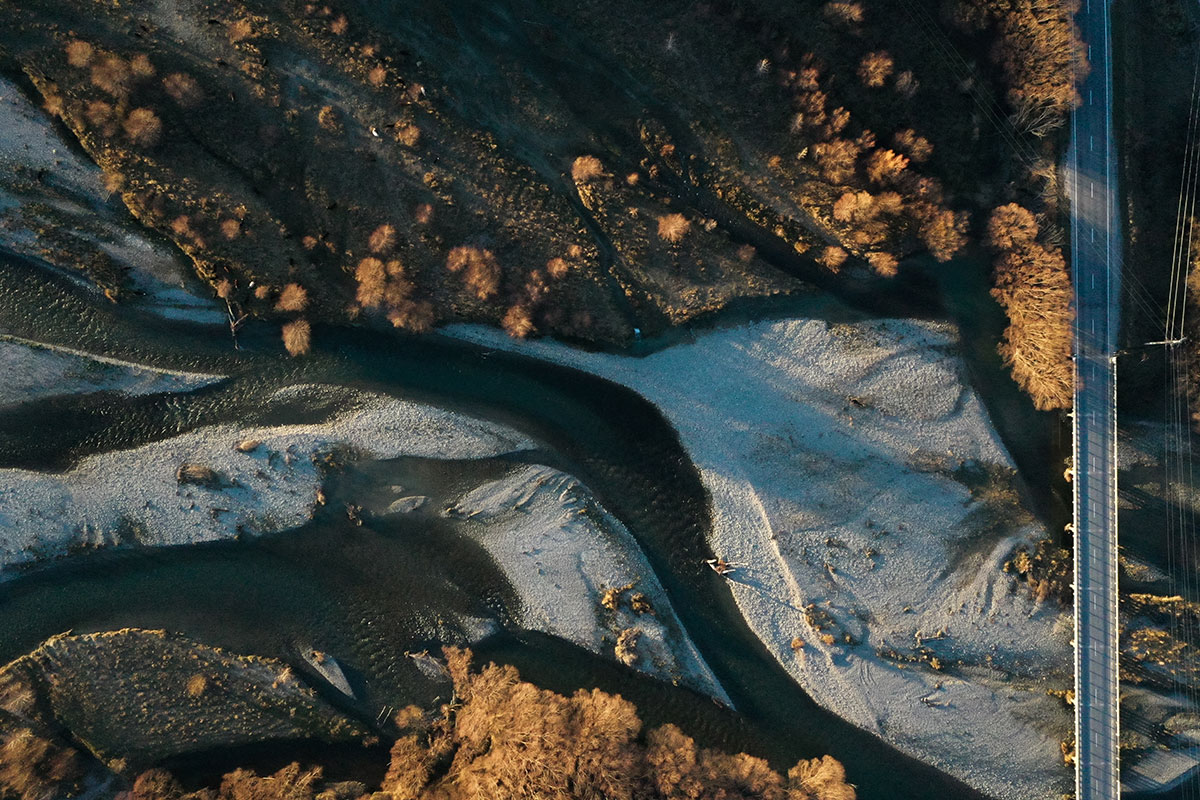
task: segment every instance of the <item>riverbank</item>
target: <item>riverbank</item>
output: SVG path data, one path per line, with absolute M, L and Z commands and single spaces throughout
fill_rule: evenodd
M 497 349 L 509 349 L 582 369 L 630 387 L 655 404 L 676 428 L 712 498 L 712 550 L 737 566 L 728 583 L 740 611 L 767 648 L 817 702 L 901 749 L 998 798 L 1051 798 L 1069 790 L 1070 773 L 1062 764 L 1059 745 L 1070 731 L 1070 709 L 1048 692 L 1071 685 L 1070 616 L 1053 603 L 1038 603 L 1001 570 L 1011 551 L 1044 535 L 1021 501 L 1019 481 L 978 397 L 964 379 L 955 330 L 944 323 L 879 320 L 842 325 L 803 319 L 762 323 L 701 334 L 694 341 L 639 359 L 579 352 L 547 341 L 518 343 L 479 327 L 455 327 L 451 334 Z

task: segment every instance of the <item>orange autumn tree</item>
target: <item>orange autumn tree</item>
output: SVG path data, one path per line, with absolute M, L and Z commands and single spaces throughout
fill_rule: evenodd
M 453 700 L 431 715 L 412 705 L 398 712 L 394 721 L 402 734 L 392 746 L 388 768 L 374 800 L 741 800 L 856 800 L 841 763 L 828 756 L 799 762 L 785 774 L 774 771 L 765 760 L 744 753 L 730 754 L 697 746 L 693 739 L 671 724 L 645 731 L 633 703 L 593 688 L 567 697 L 522 681 L 514 667 L 490 664 L 477 672 L 471 670 L 469 650 L 446 649 L 445 654 L 454 689 Z M 309 800 L 332 796 L 319 768 L 306 770 L 294 763 L 273 775 L 260 777 L 245 769 L 226 774 L 219 788 L 186 793 L 170 774 L 158 768 L 140 775 L 129 800 Z
M 1070 408 L 1073 393 L 1072 344 L 1073 309 L 1071 305 L 1072 291 L 1068 267 L 1060 249 L 1042 245 L 1036 241 L 1037 225 L 1032 213 L 1017 204 L 1008 204 L 993 211 L 988 224 L 987 243 L 997 254 L 994 264 L 994 287 L 991 292 L 1004 309 L 1009 321 L 998 349 L 1015 380 L 1031 397 L 1039 410 Z

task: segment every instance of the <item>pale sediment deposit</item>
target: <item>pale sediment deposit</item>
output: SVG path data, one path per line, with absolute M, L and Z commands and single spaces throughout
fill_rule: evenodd
M 505 427 L 419 403 L 367 395 L 353 410 L 326 423 L 254 428 L 226 423 L 136 447 L 87 456 L 66 473 L 49 473 L 20 469 L 0 469 L 0 569 L 80 547 L 122 544 L 177 545 L 281 531 L 297 527 L 309 519 L 319 501 L 324 457 L 340 448 L 352 448 L 358 455 L 370 458 L 423 457 L 480 459 L 534 446 L 528 438 Z M 259 444 L 246 452 L 237 446 L 250 440 Z M 298 392 L 302 387 L 288 387 L 276 395 Z
M 558 636 L 600 654 L 608 655 L 648 673 L 692 687 L 729 704 L 729 700 L 679 622 L 668 599 L 638 543 L 620 521 L 613 517 L 575 477 L 544 466 L 530 464 L 467 492 L 446 511 L 447 515 L 465 521 L 465 529 L 484 546 L 517 592 L 522 606 L 516 614 L 522 627 Z
M 1070 709 L 1046 690 L 1063 690 L 1071 683 L 1070 614 L 1052 601 L 1038 604 L 1002 570 L 1003 561 L 1019 544 L 1032 542 L 1044 533 L 1021 506 L 1013 465 L 964 373 L 952 325 L 892 319 L 839 324 L 799 318 L 719 330 L 644 358 L 582 353 L 550 342 L 512 343 L 499 333 L 474 327 L 453 328 L 455 335 L 583 369 L 632 388 L 654 403 L 677 430 L 712 498 L 712 549 L 737 568 L 728 578 L 731 591 L 751 628 L 814 699 L 860 727 L 996 797 L 1023 799 L 1059 797 L 1071 784 L 1058 747 L 1071 727 Z

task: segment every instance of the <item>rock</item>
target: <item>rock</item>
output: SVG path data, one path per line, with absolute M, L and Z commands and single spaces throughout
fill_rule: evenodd
M 410 513 L 423 507 L 429 499 L 426 496 L 416 495 L 401 498 L 396 500 L 389 505 L 386 510 L 386 514 Z
M 211 468 L 204 465 L 184 462 L 176 471 L 176 481 L 180 484 L 187 484 L 198 485 L 210 489 L 219 489 L 221 484 L 218 474 Z
M 236 446 L 236 450 L 243 453 L 250 453 L 256 450 L 262 444 L 259 440 L 251 438 L 247 438 L 240 441 Z

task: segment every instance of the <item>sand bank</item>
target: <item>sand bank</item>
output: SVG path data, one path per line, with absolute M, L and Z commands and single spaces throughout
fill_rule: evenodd
M 177 545 L 273 532 L 297 527 L 310 519 L 322 481 L 319 460 L 337 448 L 349 447 L 368 458 L 422 457 L 481 458 L 532 447 L 534 443 L 511 429 L 423 404 L 367 394 L 355 409 L 325 424 L 273 427 L 213 426 L 142 446 L 89 456 L 65 474 L 15 469 L 0 470 L 0 568 L 81 548 L 118 544 Z M 177 471 L 183 463 L 200 465 L 214 472 L 210 485 L 178 482 Z M 249 439 L 261 443 L 250 452 L 240 452 L 235 446 Z M 299 392 L 305 387 L 288 387 L 279 394 Z
M 576 478 L 543 465 L 520 466 L 502 479 L 483 484 L 461 496 L 446 512 L 449 517 L 465 520 L 464 528 L 486 548 L 520 596 L 521 607 L 515 615 L 522 627 L 558 636 L 599 654 L 625 661 L 631 666 L 670 681 L 686 685 L 729 704 L 729 699 L 683 628 L 639 545 L 621 522 L 611 515 Z M 630 586 L 607 609 L 600 601 L 605 590 Z M 626 648 L 617 648 L 622 636 L 635 642 Z

